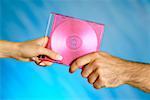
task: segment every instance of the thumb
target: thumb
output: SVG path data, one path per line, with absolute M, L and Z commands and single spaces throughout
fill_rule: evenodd
M 55 52 L 45 48 L 41 47 L 39 47 L 38 52 L 39 55 L 44 55 L 54 60 L 62 60 L 64 58 L 62 56 Z
M 48 37 L 46 37 L 48 36 L 44 37 L 33 40 L 34 43 L 40 46 L 41 46 L 45 47 L 48 41 Z

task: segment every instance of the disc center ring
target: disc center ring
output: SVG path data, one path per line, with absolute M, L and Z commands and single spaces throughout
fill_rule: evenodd
M 76 35 L 71 35 L 73 36 L 69 36 L 67 39 L 66 44 L 69 49 L 73 49 L 74 50 L 80 48 L 82 44 L 82 42 L 81 38 Z

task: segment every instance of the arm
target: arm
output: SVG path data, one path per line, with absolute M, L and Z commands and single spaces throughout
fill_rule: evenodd
M 13 42 L 11 42 L 0 40 L 0 58 L 13 58 L 14 53 L 18 53 L 16 52 L 18 48 L 17 47 L 17 43 Z
M 128 84 L 141 89 L 142 90 L 148 92 L 150 92 L 150 64 L 145 64 L 133 62 L 131 62 L 115 57 L 103 52 L 96 52 L 84 56 L 80 58 L 73 62 L 70 68 L 70 72 L 72 73 L 77 70 L 80 66 L 84 66 L 81 73 L 83 77 L 87 78 L 90 84 L 92 84 L 95 88 L 110 87 L 116 87 L 123 84 Z
M 133 62 L 128 62 L 129 66 L 128 64 L 129 68 L 127 69 L 131 71 L 128 71 L 131 73 L 129 74 L 130 76 L 129 80 L 126 82 L 128 84 L 141 89 L 142 90 L 144 90 L 146 92 L 150 92 L 150 64 L 145 64 Z M 128 74 L 127 72 L 126 74 Z
M 58 54 L 55 52 L 45 48 L 46 44 L 48 40 L 48 38 L 46 37 L 42 37 L 44 38 L 41 38 L 34 40 L 22 42 L 14 42 L 4 41 L 0 40 L 0 58 L 12 58 L 23 61 L 35 61 L 36 64 L 43 66 L 51 65 L 53 63 L 51 62 L 45 61 L 41 62 L 37 56 L 41 55 L 45 55 L 52 59 L 57 60 L 62 60 L 62 57 Z

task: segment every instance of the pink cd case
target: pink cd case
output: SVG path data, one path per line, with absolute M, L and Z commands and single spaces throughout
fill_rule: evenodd
M 63 58 L 64 59 L 60 61 L 51 59 L 46 56 L 42 56 L 39 58 L 43 61 L 48 61 L 63 64 L 69 66 L 72 62 L 78 58 L 87 54 L 90 53 L 97 51 L 100 49 L 100 45 L 101 43 L 102 37 L 104 30 L 104 24 L 97 23 L 90 21 L 85 20 L 81 20 L 81 19 L 63 15 L 61 14 L 55 13 L 51 13 L 49 19 L 46 32 L 49 39 L 47 43 L 46 48 L 47 48 L 60 54 Z

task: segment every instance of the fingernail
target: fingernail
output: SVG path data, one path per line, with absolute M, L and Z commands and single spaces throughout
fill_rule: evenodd
M 40 63 L 39 65 L 44 66 L 45 64 L 44 63 Z
M 68 70 L 70 71 L 68 72 L 73 73 L 71 69 Z
M 57 60 L 62 60 L 64 58 L 60 55 L 57 55 Z
M 33 60 L 36 60 L 35 57 L 30 58 Z

